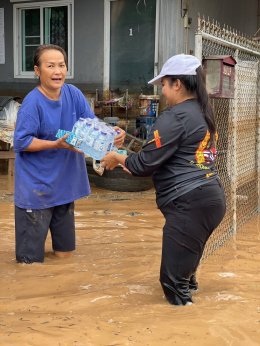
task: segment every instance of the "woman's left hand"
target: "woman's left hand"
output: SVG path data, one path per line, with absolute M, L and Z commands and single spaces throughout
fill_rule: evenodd
M 101 160 L 101 166 L 108 170 L 112 170 L 117 166 L 119 162 L 117 158 L 117 156 L 118 154 L 112 151 L 112 152 L 107 153 L 105 157 L 102 159 Z
M 114 129 L 115 131 L 119 132 L 117 136 L 115 136 L 114 143 L 114 145 L 118 148 L 119 148 L 123 145 L 126 135 L 125 131 L 117 126 L 115 126 Z

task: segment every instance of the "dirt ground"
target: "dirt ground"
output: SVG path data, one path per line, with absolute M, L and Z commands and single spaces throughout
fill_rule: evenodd
M 226 245 L 202 262 L 198 275 L 200 290 L 194 297 L 194 305 L 186 307 L 178 307 L 169 305 L 164 298 L 158 279 L 161 253 L 161 231 L 164 220 L 155 205 L 153 190 L 133 193 L 121 193 L 93 188 L 92 196 L 76 202 L 77 249 L 73 257 L 65 260 L 54 258 L 51 252 L 51 243 L 48 237 L 46 245 L 46 256 L 44 264 L 25 265 L 16 263 L 14 256 L 14 215 L 12 181 L 5 176 L 0 177 L 0 346 L 50 346 L 93 346 L 138 345 L 142 346 L 165 345 L 220 346 L 224 345 L 241 346 L 253 346 L 260 345 L 260 217 L 255 217 Z

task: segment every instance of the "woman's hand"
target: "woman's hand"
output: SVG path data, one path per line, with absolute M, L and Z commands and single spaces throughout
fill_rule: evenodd
M 115 126 L 114 129 L 118 134 L 116 137 L 115 135 L 114 144 L 117 148 L 120 148 L 124 142 L 126 135 L 125 131 L 117 126 Z
M 101 160 L 101 166 L 108 170 L 113 170 L 119 163 L 119 162 L 117 158 L 118 154 L 115 152 L 110 152 L 102 159 Z
M 124 170 L 129 172 L 130 173 L 126 168 L 125 166 L 125 162 L 127 157 L 128 156 L 120 154 L 116 152 L 112 151 L 112 152 L 107 153 L 105 157 L 101 160 L 101 166 L 108 170 L 112 170 L 119 164 L 121 165 Z
M 64 135 L 64 136 L 60 138 L 55 141 L 56 144 L 56 148 L 61 148 L 69 150 L 80 153 L 84 153 L 81 150 L 73 146 L 66 142 L 67 137 L 68 139 L 69 134 L 68 134 Z

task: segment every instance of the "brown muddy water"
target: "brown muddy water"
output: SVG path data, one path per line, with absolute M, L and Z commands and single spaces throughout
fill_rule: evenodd
M 153 190 L 140 193 L 122 193 L 103 190 L 92 187 L 92 196 L 76 202 L 77 248 L 73 257 L 69 259 L 58 259 L 53 257 L 49 237 L 46 244 L 46 258 L 43 264 L 24 265 L 16 263 L 14 257 L 14 231 L 13 190 L 12 179 L 0 175 L 0 346 L 48 346 L 93 346 L 138 345 L 142 346 L 165 345 L 220 346 L 224 345 L 241 346 L 253 346 L 260 345 L 260 217 L 255 217 L 227 244 L 202 262 L 198 275 L 200 290 L 194 297 L 194 305 L 186 307 L 178 307 L 169 305 L 164 298 L 158 279 L 161 253 L 161 231 L 164 220 L 155 205 Z

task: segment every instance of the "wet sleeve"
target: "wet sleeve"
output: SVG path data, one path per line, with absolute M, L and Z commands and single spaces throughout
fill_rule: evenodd
M 133 175 L 138 176 L 149 176 L 168 160 L 176 151 L 178 149 L 181 138 L 185 135 L 185 131 L 181 121 L 177 116 L 173 115 L 169 116 L 163 116 L 159 117 L 154 125 L 148 138 L 146 143 L 140 152 L 130 154 L 126 160 L 125 164 L 127 168 Z
M 39 126 L 39 122 L 37 118 L 38 117 L 33 117 L 25 112 L 21 111 L 19 111 L 17 117 L 16 125 L 14 133 L 14 151 L 17 152 L 24 151 L 31 143 L 34 137 L 38 137 Z

